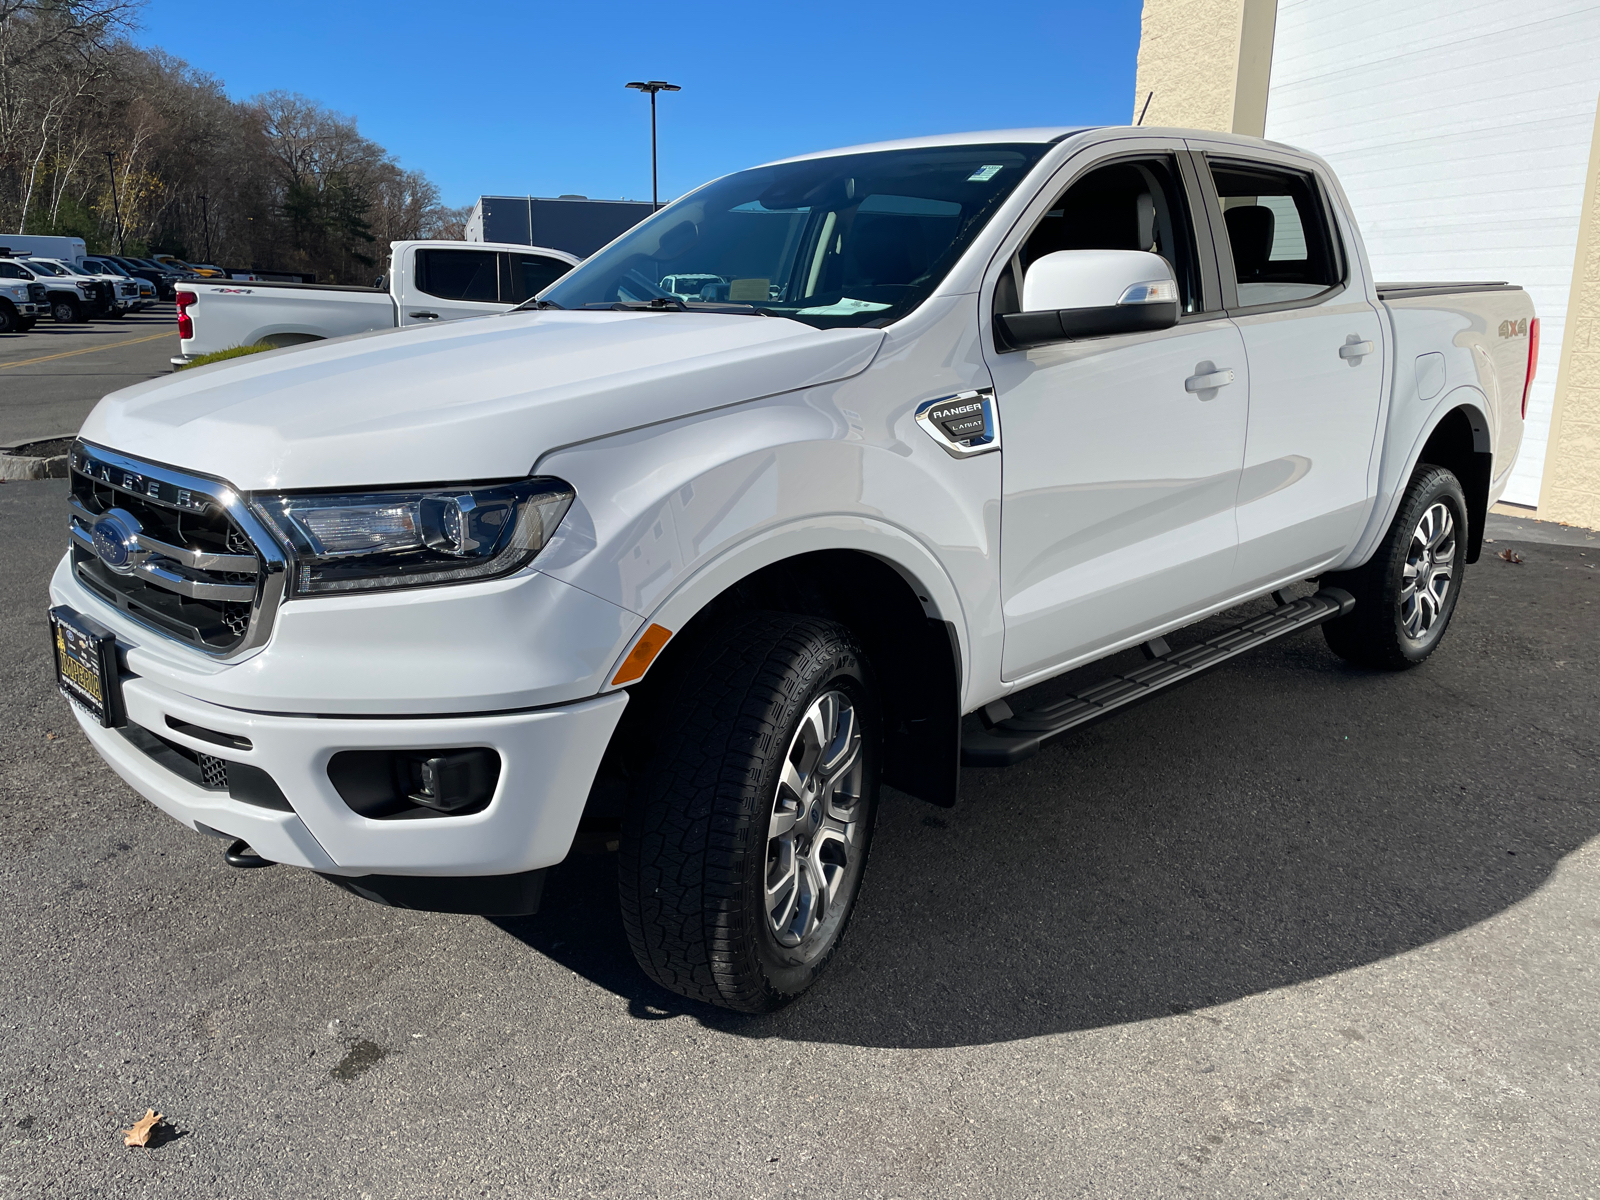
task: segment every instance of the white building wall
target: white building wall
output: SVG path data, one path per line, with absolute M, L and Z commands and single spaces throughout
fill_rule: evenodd
M 1319 153 L 1331 163 L 1349 194 L 1379 280 L 1508 280 L 1526 287 L 1542 320 L 1540 366 L 1529 404 L 1524 443 L 1505 500 L 1531 506 L 1538 501 L 1600 80 L 1600 6 L 1593 0 L 1546 0 L 1510 6 L 1501 0 L 1279 0 L 1265 136 Z

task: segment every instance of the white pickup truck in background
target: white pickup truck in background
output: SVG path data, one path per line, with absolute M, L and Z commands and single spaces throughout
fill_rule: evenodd
M 453 912 L 530 913 L 581 824 L 620 843 L 620 913 L 641 969 L 680 994 L 743 1011 L 773 1010 L 810 987 L 839 944 L 866 868 L 881 782 L 939 806 L 955 803 L 960 767 L 1014 764 L 1053 739 L 1264 643 L 1317 625 L 1341 659 L 1385 671 L 1417 666 L 1439 647 L 1520 446 L 1539 329 L 1528 294 L 1507 283 L 1378 284 L 1336 176 L 1316 155 L 1258 139 L 1169 128 L 1077 128 L 968 133 L 826 152 L 737 172 L 701 187 L 634 227 L 514 312 L 489 319 L 254 356 L 136 385 L 99 402 L 70 454 L 69 547 L 50 584 L 59 680 L 91 744 L 131 786 L 191 829 L 229 839 L 233 865 L 294 864 L 384 904 Z M 397 280 L 395 322 L 448 309 L 411 279 Z M 207 291 L 205 314 L 268 304 L 277 289 Z M 451 248 L 495 265 L 527 250 Z
M 503 312 L 527 300 L 581 261 L 560 250 L 507 244 L 448 241 L 399 241 L 391 243 L 390 267 L 375 287 L 198 279 L 184 282 L 176 291 L 181 354 L 171 360 L 175 367 L 214 351 L 265 343 L 278 348 L 348 335 Z

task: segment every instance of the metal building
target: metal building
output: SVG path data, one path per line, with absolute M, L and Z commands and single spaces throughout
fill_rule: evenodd
M 584 258 L 651 214 L 653 206 L 649 202 L 594 200 L 579 196 L 548 198 L 504 196 L 482 196 L 473 208 L 466 225 L 466 240 L 521 244 L 558 249 Z

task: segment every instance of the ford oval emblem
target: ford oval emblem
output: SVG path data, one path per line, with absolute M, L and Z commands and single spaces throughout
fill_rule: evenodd
M 112 509 L 94 522 L 91 533 L 95 553 L 106 566 L 119 573 L 131 572 L 140 547 L 137 540 L 142 527 L 134 516 L 123 509 Z

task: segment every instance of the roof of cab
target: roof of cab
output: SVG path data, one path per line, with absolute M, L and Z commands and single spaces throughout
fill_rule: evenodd
M 924 136 L 823 150 L 794 156 L 765 165 L 850 154 L 907 149 L 1010 143 L 1052 143 L 1073 134 L 1088 131 L 1096 126 L 1075 126 L 1071 127 L 1043 127 L 978 131 Z

